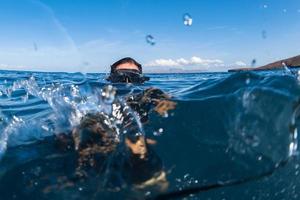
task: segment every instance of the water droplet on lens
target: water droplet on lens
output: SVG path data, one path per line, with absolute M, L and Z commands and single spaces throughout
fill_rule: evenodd
M 183 21 L 184 25 L 189 26 L 191 26 L 193 21 L 193 20 L 190 14 L 186 13 L 183 15 Z
M 256 59 L 253 59 L 251 62 L 251 66 L 254 67 L 256 64 Z
M 34 51 L 38 51 L 38 47 L 36 43 L 34 41 L 33 45 Z
M 83 63 L 82 61 L 82 65 L 87 66 L 91 65 L 90 64 L 88 61 L 84 61 Z
M 267 38 L 267 33 L 264 29 L 262 32 L 262 38 L 265 39 Z
M 147 35 L 146 38 L 146 42 L 151 45 L 155 45 L 156 42 L 155 41 L 154 37 L 151 35 Z

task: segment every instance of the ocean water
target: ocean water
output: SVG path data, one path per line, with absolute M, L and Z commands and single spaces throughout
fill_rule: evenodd
M 87 113 L 97 111 L 108 111 L 111 107 L 111 102 L 105 102 L 100 98 L 103 87 L 109 84 L 105 79 L 106 74 L 52 73 L 1 71 L 0 84 L 0 199 L 175 199 L 247 199 L 251 200 L 264 199 L 300 199 L 300 162 L 298 150 L 298 137 L 300 101 L 300 84 L 296 71 L 282 70 L 284 71 L 225 73 L 172 74 L 150 74 L 150 81 L 142 85 L 114 85 L 117 89 L 116 99 L 123 101 L 125 96 L 134 93 L 139 93 L 150 87 L 158 88 L 171 95 L 171 100 L 177 103 L 176 108 L 161 117 L 152 110 L 149 114 L 149 121 L 145 124 L 141 124 L 139 117 L 133 118 L 143 134 L 157 142 L 152 149 L 162 162 L 167 182 L 164 188 L 156 184 L 141 188 L 121 180 L 122 184 L 103 184 L 110 181 L 110 174 L 115 174 L 120 178 L 125 171 L 118 171 L 118 157 L 109 157 L 109 164 L 105 165 L 104 173 L 95 175 L 91 179 L 76 181 L 71 178 L 77 163 L 74 159 L 75 150 L 71 146 L 69 151 L 57 146 L 54 139 L 63 133 L 70 134 L 71 130 L 79 124 L 81 118 Z M 143 170 L 134 172 L 134 176 L 143 176 Z

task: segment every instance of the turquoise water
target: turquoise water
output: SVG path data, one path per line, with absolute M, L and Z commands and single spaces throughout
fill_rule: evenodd
M 110 181 L 108 174 L 96 174 L 93 178 L 83 181 L 70 180 L 71 184 L 65 187 L 58 183 L 70 181 L 62 177 L 72 177 L 76 163 L 74 150 L 67 151 L 57 146 L 54 138 L 62 133 L 69 133 L 85 113 L 108 109 L 110 105 L 104 104 L 99 98 L 102 88 L 108 84 L 105 80 L 106 74 L 51 73 L 1 71 L 0 82 L 0 111 L 1 116 L 0 133 L 0 189 L 1 199 L 143 199 L 162 198 L 214 199 L 299 199 L 299 175 L 300 165 L 297 146 L 297 129 L 299 125 L 298 110 L 300 87 L 296 73 L 290 71 L 227 73 L 172 74 L 150 74 L 151 80 L 143 85 L 114 85 L 118 92 L 117 98 L 121 100 L 130 93 L 138 93 L 149 87 L 159 88 L 172 96 L 172 100 L 177 103 L 176 109 L 162 117 L 153 112 L 149 113 L 149 122 L 142 125 L 141 129 L 147 137 L 154 139 L 158 142 L 152 149 L 162 162 L 169 186 L 164 191 L 154 186 L 142 188 L 134 187 L 124 180 L 120 180 L 122 184 L 113 184 L 108 187 L 105 183 Z M 114 165 L 107 165 L 106 171 L 110 174 L 118 174 L 127 173 L 114 166 L 119 164 L 118 156 L 108 158 Z M 142 170 L 136 172 L 134 176 L 142 176 Z M 202 189 L 207 186 L 214 186 L 210 189 Z M 191 188 L 196 189 L 192 193 Z

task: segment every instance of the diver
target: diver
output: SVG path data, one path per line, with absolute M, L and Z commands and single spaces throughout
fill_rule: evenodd
M 148 185 L 160 184 L 161 188 L 166 188 L 168 184 L 161 160 L 151 147 L 156 141 L 146 137 L 145 134 L 138 133 L 137 124 L 133 124 L 132 113 L 125 110 L 127 106 L 138 115 L 141 122 L 145 124 L 148 120 L 148 114 L 153 110 L 159 115 L 164 116 L 170 110 L 175 109 L 176 103 L 170 100 L 171 96 L 156 88 L 149 88 L 139 93 L 126 95 L 124 98 L 125 102 L 124 105 L 116 99 L 111 102 L 112 106 L 111 116 L 101 113 L 88 114 L 82 118 L 79 126 L 74 129 L 72 134 L 75 144 L 75 148 L 79 153 L 79 166 L 77 172 L 78 176 L 86 176 L 86 169 L 96 165 L 99 155 L 108 154 L 116 151 L 126 153 L 118 157 L 119 164 L 124 171 L 123 178 L 127 182 L 142 188 Z M 130 57 L 126 57 L 118 61 L 111 65 L 110 76 L 106 79 L 112 83 L 141 84 L 150 79 L 142 74 L 142 65 Z M 103 102 L 114 98 L 109 97 L 116 95 L 116 88 L 111 85 L 107 85 L 102 90 L 101 97 Z M 123 144 L 120 144 L 120 138 L 116 139 L 117 132 L 116 127 L 111 126 L 111 118 L 122 122 L 120 127 L 127 131 L 123 139 Z M 124 148 L 120 151 L 117 150 L 120 145 Z
M 117 89 L 111 85 L 106 85 L 102 90 L 100 98 L 102 102 L 106 102 L 107 107 L 111 107 L 110 112 L 91 112 L 82 117 L 79 125 L 73 128 L 71 140 L 68 134 L 59 134 L 59 142 L 66 143 L 59 146 L 70 146 L 70 142 L 77 153 L 77 165 L 74 180 L 85 180 L 105 174 L 107 170 L 117 172 L 115 173 L 109 173 L 109 180 L 105 183 L 105 187 L 112 188 L 120 188 L 124 185 L 132 185 L 136 188 L 142 188 L 150 186 L 157 187 L 161 192 L 168 187 L 168 183 L 162 161 L 151 146 L 155 145 L 156 141 L 147 137 L 139 130 L 139 126 L 134 118 L 137 114 L 139 122 L 146 123 L 148 120 L 148 115 L 153 109 L 158 115 L 165 116 L 169 110 L 175 109 L 175 102 L 170 101 L 170 96 L 159 89 L 153 88 L 149 88 L 139 93 L 126 95 L 123 101 L 115 97 Z M 142 66 L 132 58 L 124 58 L 111 65 L 111 72 L 107 80 L 113 83 L 124 83 L 141 84 L 150 79 L 142 75 Z
M 148 114 L 154 106 L 154 111 L 155 111 L 162 116 L 166 114 L 168 110 L 171 110 L 175 108 L 176 104 L 175 102 L 168 100 L 172 97 L 161 90 L 157 88 L 150 87 L 140 93 L 131 95 L 127 95 L 125 98 L 128 105 L 135 111 L 139 114 L 140 119 L 142 123 L 148 122 Z M 110 74 L 106 79 L 111 83 L 121 83 L 142 84 L 145 82 L 150 80 L 150 78 L 143 75 L 142 65 L 132 58 L 126 57 L 117 61 L 111 65 Z

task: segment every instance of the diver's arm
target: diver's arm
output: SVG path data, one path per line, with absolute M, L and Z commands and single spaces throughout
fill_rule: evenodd
M 148 121 L 148 115 L 151 110 L 153 110 L 157 113 L 162 116 L 166 115 L 167 111 L 174 109 L 175 109 L 176 103 L 170 100 L 171 98 L 172 97 L 161 90 L 156 88 L 149 88 L 144 91 L 140 93 L 133 95 L 128 96 L 126 97 L 126 101 L 127 105 L 131 107 L 131 109 L 132 109 L 138 113 L 141 119 L 142 123 L 144 123 Z
M 145 90 L 143 98 L 154 106 L 154 111 L 161 115 L 165 115 L 167 112 L 167 111 L 175 109 L 176 103 L 170 100 L 171 98 L 172 97 L 168 94 L 159 89 L 155 88 L 150 88 L 146 90 Z

